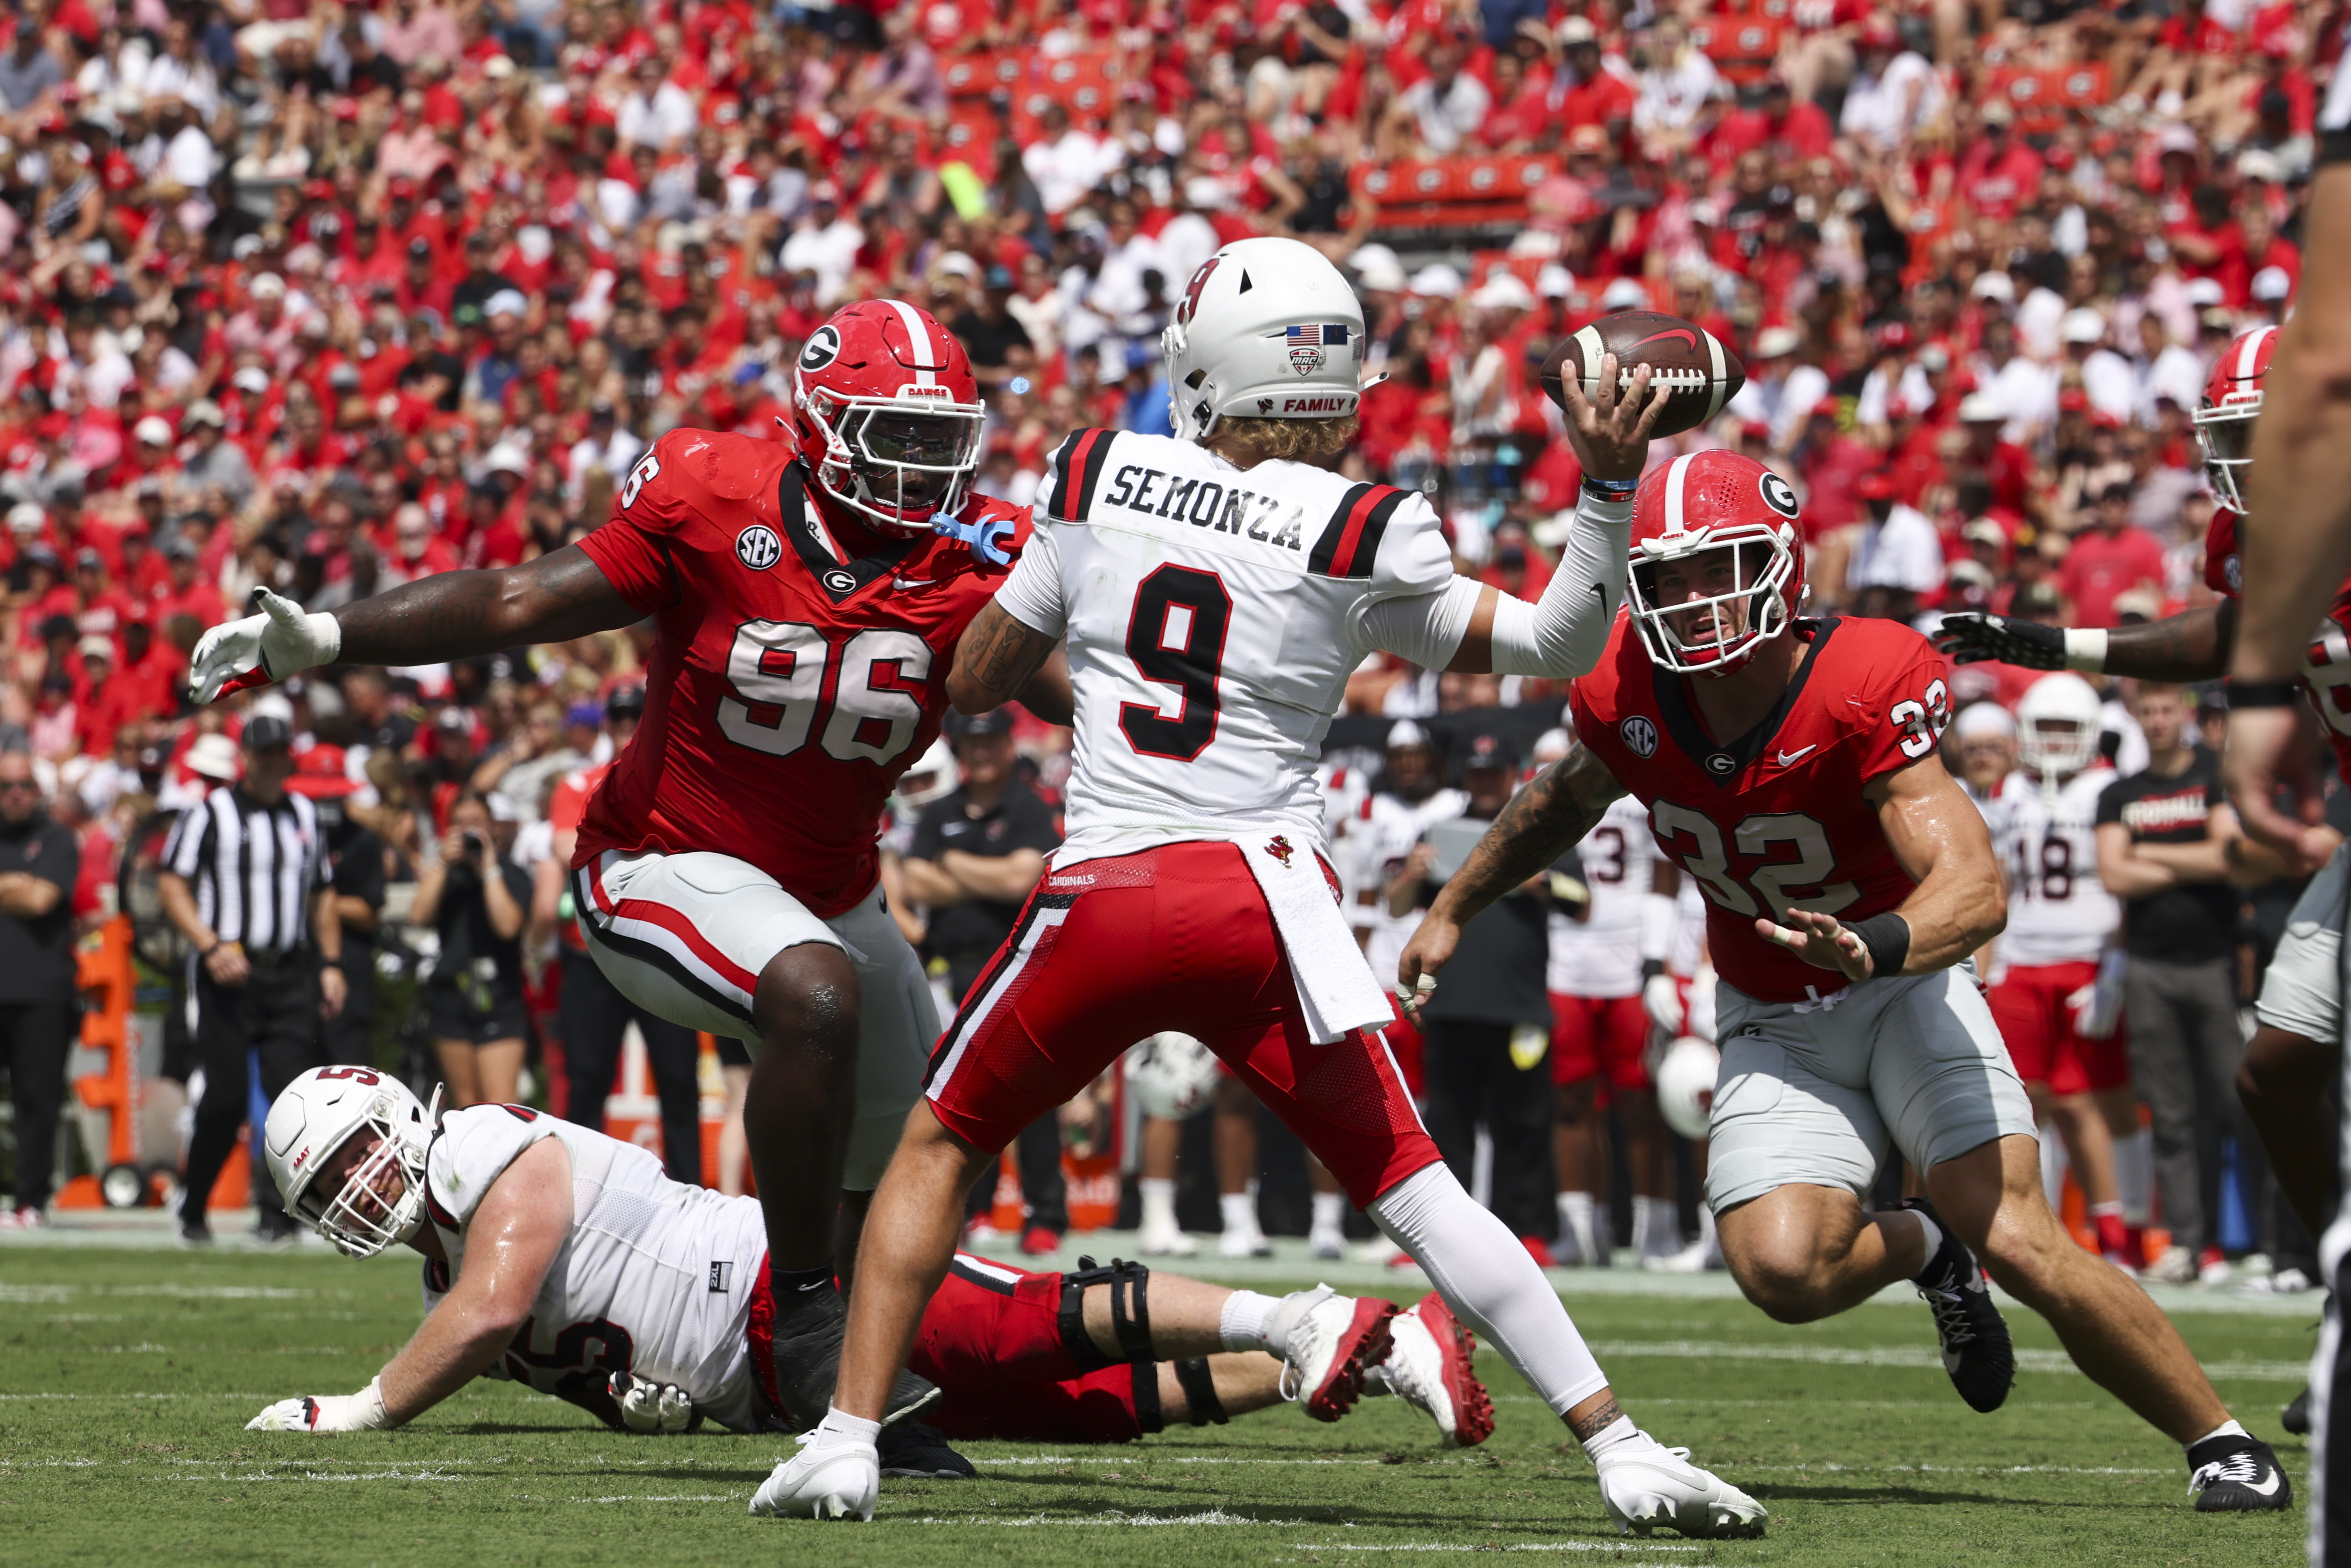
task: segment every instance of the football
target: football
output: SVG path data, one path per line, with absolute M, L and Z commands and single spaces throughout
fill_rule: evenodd
M 1661 380 L 1671 391 L 1652 434 L 1661 437 L 1694 429 L 1719 415 L 1744 383 L 1744 370 L 1740 359 L 1713 334 L 1687 320 L 1655 311 L 1622 310 L 1590 322 L 1562 341 L 1545 361 L 1539 375 L 1545 393 L 1565 409 L 1564 380 L 1574 379 L 1587 399 L 1598 397 L 1599 368 L 1604 356 L 1613 352 L 1618 359 L 1620 390 L 1631 387 L 1633 368 L 1646 364 L 1652 371 L 1653 385 Z
M 1698 1139 L 1707 1136 L 1720 1060 L 1717 1047 L 1695 1036 L 1682 1036 L 1667 1045 L 1653 1074 L 1659 1113 L 1674 1131 L 1686 1138 Z

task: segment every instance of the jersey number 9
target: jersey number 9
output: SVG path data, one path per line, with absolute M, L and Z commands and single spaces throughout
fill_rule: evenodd
M 1181 701 L 1173 717 L 1149 703 L 1122 704 L 1118 727 L 1138 754 L 1189 762 L 1196 758 L 1215 738 L 1219 715 L 1218 679 L 1232 602 L 1222 582 L 1213 572 L 1167 564 L 1145 578 L 1137 591 L 1126 640 L 1126 651 L 1145 680 L 1177 687 Z

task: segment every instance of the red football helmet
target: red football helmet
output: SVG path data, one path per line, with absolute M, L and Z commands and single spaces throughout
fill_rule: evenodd
M 984 409 L 967 354 L 962 345 L 930 313 L 903 300 L 884 299 L 847 306 L 810 334 L 797 361 L 792 401 L 800 451 L 821 491 L 890 530 L 917 534 L 960 511 L 978 464 Z
M 2204 455 L 2207 478 L 2217 499 L 2241 516 L 2247 509 L 2242 475 L 2249 469 L 2252 423 L 2262 406 L 2263 381 L 2274 354 L 2278 328 L 2266 324 L 2241 334 L 2220 353 L 2207 382 L 2201 403 L 2191 416 Z
M 1627 595 L 1634 623 L 1655 664 L 1677 673 L 1724 674 L 1742 664 L 1761 643 L 1786 632 L 1803 601 L 1803 561 L 1797 524 L 1800 510 L 1793 489 L 1783 477 L 1756 460 L 1725 450 L 1709 450 L 1677 458 L 1645 476 L 1635 496 Z M 1728 549 L 1727 571 L 1716 581 L 1669 570 L 1700 556 Z M 1662 591 L 1660 578 L 1669 575 L 1681 580 Z

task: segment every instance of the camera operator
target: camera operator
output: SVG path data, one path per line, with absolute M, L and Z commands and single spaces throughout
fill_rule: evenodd
M 482 798 L 467 794 L 453 806 L 438 861 L 422 870 L 411 917 L 413 924 L 435 929 L 440 950 L 423 998 L 451 1106 L 514 1102 L 526 1051 L 527 1030 L 520 939 L 530 898 L 529 878 L 507 855 L 518 824 L 496 821 Z

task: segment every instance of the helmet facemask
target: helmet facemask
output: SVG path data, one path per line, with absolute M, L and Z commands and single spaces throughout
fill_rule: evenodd
M 1793 529 L 1746 528 L 1637 543 L 1627 580 L 1631 614 L 1651 658 L 1659 667 L 1682 674 L 1723 675 L 1740 667 L 1765 643 L 1787 632 L 1793 617 L 1787 590 L 1797 566 L 1790 542 Z
M 421 1128 L 402 1125 L 396 1098 L 377 1093 L 363 1118 L 338 1148 L 312 1167 L 323 1176 L 355 1142 L 373 1139 L 328 1197 L 319 1179 L 305 1184 L 289 1201 L 289 1207 L 343 1253 L 355 1258 L 371 1257 L 413 1237 L 422 1221 L 426 1191 L 425 1158 L 432 1127 L 437 1123 L 441 1092 L 437 1088 Z
M 890 530 L 907 533 L 932 532 L 939 519 L 955 516 L 963 507 L 979 463 L 983 414 L 980 409 L 950 402 L 839 397 L 820 388 L 800 392 L 801 412 L 824 440 L 825 452 L 813 467 L 816 483 L 825 493 Z
M 2199 408 L 2191 417 L 2203 455 L 2206 477 L 2217 501 L 2241 516 L 2247 514 L 2246 483 L 2250 468 L 2253 422 L 2260 410 L 2261 393 L 2256 392 L 2221 405 Z

